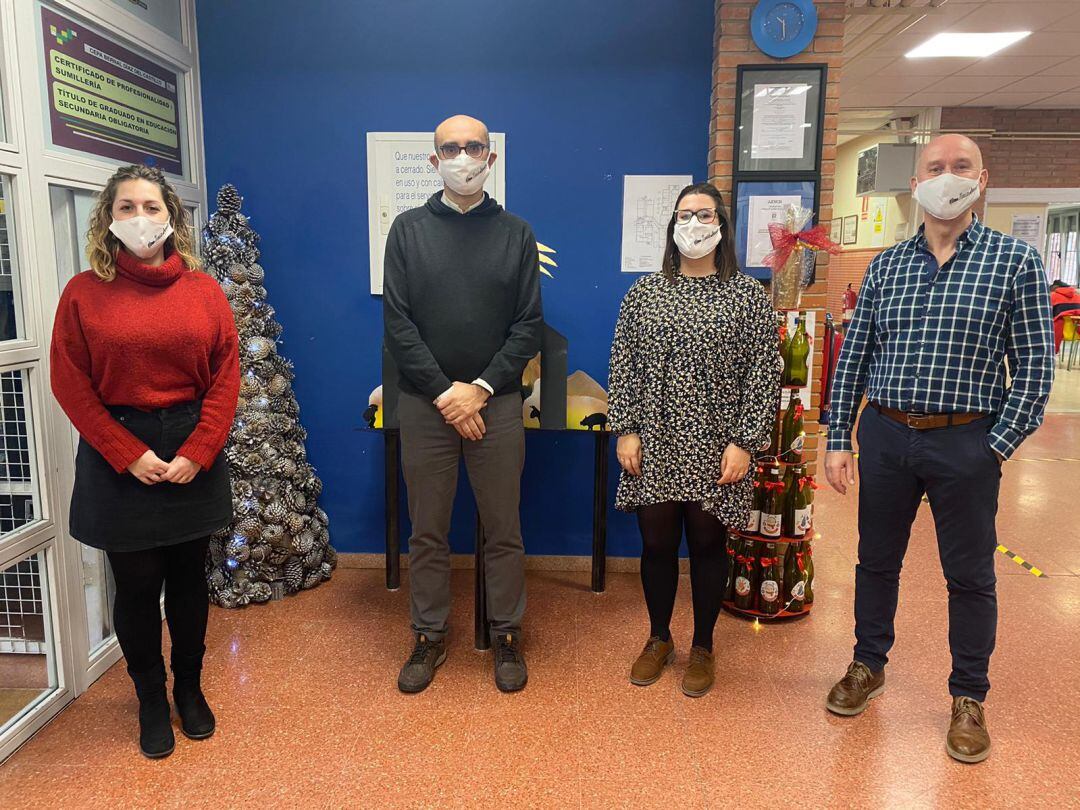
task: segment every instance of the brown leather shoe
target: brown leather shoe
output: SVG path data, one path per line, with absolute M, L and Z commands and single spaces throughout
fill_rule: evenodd
M 700 647 L 691 648 L 689 664 L 682 681 L 682 692 L 689 697 L 700 697 L 706 694 L 711 688 L 714 682 L 714 665 L 712 653 Z
M 983 708 L 981 703 L 969 697 L 962 696 L 953 698 L 952 709 L 952 718 L 947 737 L 947 751 L 952 758 L 965 763 L 977 763 L 986 759 L 990 754 L 991 742 L 987 727 Z
M 675 654 L 673 640 L 662 641 L 657 635 L 649 638 L 642 652 L 633 664 L 630 675 L 630 680 L 634 685 L 645 686 L 655 683 L 660 677 L 664 668 L 674 660 Z
M 850 665 L 844 678 L 834 685 L 828 696 L 826 706 L 830 712 L 843 716 L 854 716 L 860 714 L 867 708 L 869 700 L 879 695 L 884 689 L 885 678 L 883 669 L 874 675 L 865 664 L 856 661 Z

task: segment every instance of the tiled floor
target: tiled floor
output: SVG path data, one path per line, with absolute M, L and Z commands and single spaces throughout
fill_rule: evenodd
M 1080 635 L 1080 536 L 1076 529 L 1080 461 L 1059 459 L 1080 456 L 1080 415 L 1054 414 L 1005 471 L 999 527 L 1001 542 L 1048 573 L 1040 579 L 999 554 L 1000 623 L 987 710 L 994 741 L 993 757 L 977 767 L 954 763 L 943 751 L 948 720 L 946 598 L 927 508 L 920 514 L 904 573 L 896 643 L 886 692 L 861 718 L 839 719 L 823 710 L 823 696 L 850 659 L 854 500 L 820 492 L 815 613 L 796 623 L 760 628 L 723 614 L 716 632 L 719 685 L 705 699 L 689 700 L 677 690 L 691 632 L 688 582 L 684 580 L 674 631 L 680 654 L 677 665 L 650 689 L 627 683 L 627 668 L 645 638 L 645 612 L 634 575 L 610 575 L 607 594 L 591 594 L 584 574 L 531 573 L 527 638 L 531 683 L 522 695 L 501 695 L 492 685 L 489 656 L 471 650 L 471 574 L 454 572 L 456 632 L 448 661 L 427 693 L 407 698 L 395 690 L 396 671 L 408 648 L 406 592 L 385 592 L 379 571 L 342 570 L 325 586 L 279 603 L 238 612 L 212 611 L 207 691 L 219 715 L 219 732 L 207 742 L 179 739 L 176 752 L 164 761 L 146 761 L 135 750 L 135 702 L 121 665 L 113 669 L 0 768 L 0 807 L 465 807 L 504 802 L 513 807 L 1080 807 Z

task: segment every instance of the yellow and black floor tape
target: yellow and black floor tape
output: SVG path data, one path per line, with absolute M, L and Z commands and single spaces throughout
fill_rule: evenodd
M 1045 577 L 1045 575 L 1041 570 L 1007 548 L 1003 545 L 997 545 L 997 551 L 1001 553 L 1037 577 Z

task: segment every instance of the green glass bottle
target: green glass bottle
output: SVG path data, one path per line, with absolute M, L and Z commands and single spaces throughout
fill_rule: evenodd
M 813 584 L 814 580 L 814 570 L 811 541 L 808 539 L 803 542 L 804 550 L 805 576 L 806 585 L 805 586 L 804 603 L 807 607 L 812 604 L 814 600 Z
M 775 615 L 780 612 L 783 581 L 783 572 L 782 563 L 776 543 L 768 542 L 761 545 L 761 555 L 758 559 L 758 611 L 766 615 Z
M 725 581 L 724 600 L 730 602 L 734 600 L 734 593 L 736 570 L 736 558 L 742 539 L 737 532 L 729 530 L 727 534 L 726 551 L 728 566 L 727 576 Z
M 802 612 L 804 608 L 805 582 L 804 575 L 805 564 L 802 550 L 803 542 L 794 542 L 789 544 L 784 567 L 784 601 L 786 611 L 792 613 Z
M 754 539 L 744 538 L 741 549 L 736 557 L 736 574 L 734 582 L 734 596 L 733 600 L 735 607 L 741 610 L 752 610 L 754 603 L 753 580 L 754 558 Z
M 781 537 L 783 512 L 783 484 L 778 467 L 773 467 L 765 484 L 766 493 L 761 514 L 760 534 L 763 538 L 775 540 Z
M 785 363 L 787 385 L 792 386 L 803 387 L 808 384 L 810 347 L 809 340 L 805 328 L 805 319 L 799 317 L 796 321 L 796 329 L 791 338 Z
M 789 379 L 789 373 L 791 365 L 791 334 L 784 323 L 779 327 L 780 347 L 780 354 L 782 362 L 781 381 L 781 386 L 786 386 L 790 384 Z
M 757 535 L 760 531 L 760 521 L 763 502 L 765 475 L 764 468 L 762 465 L 758 465 L 754 482 L 753 496 L 750 514 L 747 524 L 744 530 L 744 534 L 751 535 Z
M 793 463 L 801 461 L 805 437 L 804 422 L 804 410 L 799 396 L 793 392 L 790 399 L 782 421 L 780 447 L 780 459 L 786 462 Z

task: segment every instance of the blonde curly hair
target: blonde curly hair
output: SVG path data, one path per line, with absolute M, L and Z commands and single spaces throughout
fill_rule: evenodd
M 119 169 L 109 180 L 97 199 L 91 213 L 87 237 L 87 257 L 94 274 L 103 281 L 110 282 L 117 277 L 116 255 L 122 244 L 109 229 L 113 221 L 112 210 L 119 184 L 126 181 L 142 179 L 154 184 L 159 188 L 174 231 L 166 243 L 166 253 L 177 252 L 188 270 L 197 270 L 202 266 L 195 253 L 193 234 L 187 211 L 176 192 L 159 169 L 140 164 L 133 164 Z

